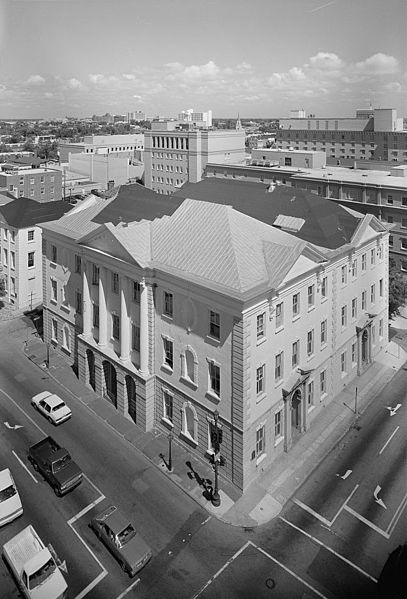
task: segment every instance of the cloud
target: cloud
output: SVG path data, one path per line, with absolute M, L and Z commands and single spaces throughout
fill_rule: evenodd
M 142 97 L 139 95 L 133 95 L 133 99 L 134 98 L 138 100 L 142 100 Z
M 88 77 L 91 82 L 91 83 L 95 84 L 102 83 L 105 81 L 105 76 L 99 73 L 97 74 L 89 74 Z
M 45 78 L 40 75 L 32 75 L 27 79 L 26 83 L 27 85 L 32 86 L 43 85 L 45 82 Z
M 135 79 L 135 75 L 131 73 L 123 73 L 122 75 L 123 79 L 128 80 L 133 80 Z
M 392 74 L 398 71 L 399 67 L 399 62 L 395 57 L 386 55 L 382 53 L 378 53 L 373 55 L 365 60 L 361 62 L 355 63 L 356 70 L 361 72 L 379 75 Z
M 343 61 L 334 53 L 322 52 L 318 52 L 316 55 L 310 58 L 310 63 L 311 67 L 324 70 L 335 69 L 341 69 L 344 65 Z
M 67 86 L 72 89 L 78 89 L 82 88 L 82 83 L 76 78 L 70 78 L 67 82 Z
M 54 96 L 55 95 L 51 92 L 45 92 L 44 95 L 44 97 L 49 98 L 53 98 Z

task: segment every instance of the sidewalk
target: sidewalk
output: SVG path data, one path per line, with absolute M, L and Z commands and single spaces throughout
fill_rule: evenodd
M 358 410 L 361 414 L 373 399 L 380 392 L 407 360 L 407 309 L 392 321 L 391 334 L 392 339 L 386 349 L 378 355 L 375 363 L 361 376 L 336 396 L 332 402 L 324 408 L 312 426 L 287 453 L 282 454 L 264 474 L 261 480 L 252 484 L 243 495 L 221 478 L 219 482 L 221 505 L 215 509 L 208 499 L 205 484 L 206 478 L 213 482 L 214 474 L 211 465 L 197 459 L 174 439 L 172 443 L 172 474 L 168 470 L 166 462 L 168 454 L 168 435 L 158 429 L 145 433 L 136 427 L 131 420 L 118 413 L 112 404 L 101 398 L 77 379 L 71 367 L 57 354 L 51 350 L 49 371 L 46 367 L 46 347 L 40 338 L 33 335 L 29 324 L 20 318 L 0 324 L 2 337 L 6 331 L 19 342 L 22 352 L 40 368 L 44 370 L 70 393 L 85 404 L 96 416 L 104 421 L 120 436 L 141 452 L 167 476 L 212 515 L 232 525 L 250 528 L 266 523 L 276 516 L 295 491 L 354 424 L 355 418 L 353 411 L 357 386 Z

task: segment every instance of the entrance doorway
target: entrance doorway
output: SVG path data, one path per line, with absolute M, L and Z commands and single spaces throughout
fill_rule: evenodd
M 301 393 L 298 388 L 293 395 L 291 402 L 291 420 L 292 438 L 296 437 L 300 434 L 301 430 Z
M 104 394 L 117 408 L 117 377 L 115 367 L 111 363 L 107 361 L 103 361 L 103 365 L 104 381 L 105 382 L 104 389 Z
M 127 400 L 128 412 L 131 417 L 135 423 L 137 422 L 136 415 L 136 384 L 134 380 L 130 375 L 126 375 L 125 380 L 125 384 L 127 396 Z
M 94 391 L 95 389 L 95 358 L 94 354 L 91 350 L 87 350 L 86 352 L 88 371 L 88 382 L 93 389 Z
M 367 330 L 365 329 L 362 334 L 362 363 L 366 364 L 369 360 L 369 336 Z

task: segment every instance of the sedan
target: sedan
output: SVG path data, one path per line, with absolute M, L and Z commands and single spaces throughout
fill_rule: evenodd
M 47 391 L 43 391 L 32 398 L 31 403 L 34 407 L 36 409 L 44 415 L 52 424 L 57 425 L 71 418 L 72 414 L 70 409 L 60 397 Z
M 126 516 L 115 506 L 111 505 L 104 510 L 91 520 L 89 526 L 93 529 L 97 536 L 108 548 L 117 560 L 124 571 L 133 576 L 146 565 L 152 556 L 152 552 L 150 548 Z
M 7 468 L 0 472 L 0 527 L 10 522 L 23 514 L 23 509 L 20 497 L 12 476 L 10 470 Z

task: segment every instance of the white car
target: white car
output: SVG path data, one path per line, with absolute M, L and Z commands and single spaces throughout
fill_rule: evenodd
M 47 391 L 43 391 L 32 398 L 31 403 L 34 407 L 36 409 L 40 412 L 53 424 L 57 425 L 69 419 L 72 415 L 70 408 L 66 405 L 62 399 L 58 396 Z
M 10 470 L 7 468 L 0 472 L 0 526 L 2 526 L 22 515 L 23 511 L 21 500 L 12 476 Z

